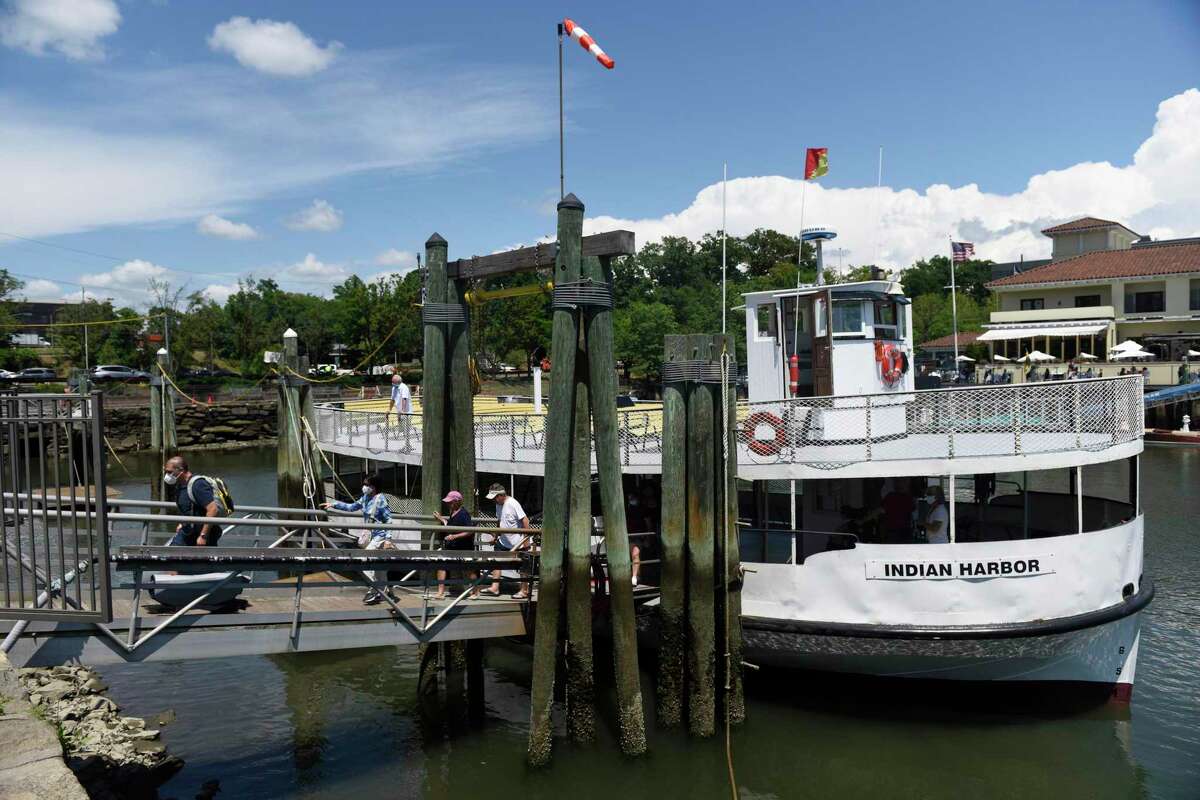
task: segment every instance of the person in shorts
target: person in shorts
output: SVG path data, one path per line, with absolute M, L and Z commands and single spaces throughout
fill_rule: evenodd
M 496 537 L 495 548 L 498 551 L 530 550 L 532 542 L 529 519 L 519 501 L 509 495 L 503 485 L 496 483 L 490 486 L 486 498 L 496 503 L 496 515 L 501 533 Z M 493 582 L 490 588 L 482 593 L 499 597 L 501 570 L 492 571 Z M 529 597 L 529 583 L 525 580 L 520 591 L 513 595 L 514 599 L 525 599 Z M 530 577 L 523 574 L 524 579 Z
M 449 516 L 434 514 L 440 523 L 448 527 L 471 527 L 473 523 L 471 516 L 465 507 L 463 495 L 458 490 L 452 490 L 442 500 L 448 505 Z M 442 549 L 454 551 L 469 551 L 474 549 L 474 532 L 470 531 L 447 532 L 442 537 Z M 437 574 L 438 588 L 435 599 L 444 599 L 447 570 L 439 570 Z M 467 580 L 474 580 L 477 575 L 473 572 L 466 572 Z M 472 595 L 477 597 L 479 593 L 477 589 Z

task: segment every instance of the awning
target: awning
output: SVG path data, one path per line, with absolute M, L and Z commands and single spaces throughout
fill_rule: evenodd
M 978 337 L 977 341 L 997 341 L 1002 340 L 1025 339 L 1033 337 L 1065 337 L 1088 336 L 1104 332 L 1107 328 L 1109 323 L 1105 322 L 1090 322 L 1077 324 L 1047 326 L 993 326 Z

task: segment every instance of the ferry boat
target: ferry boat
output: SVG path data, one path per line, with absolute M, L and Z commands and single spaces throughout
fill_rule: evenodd
M 1143 520 L 1138 491 L 1138 459 L 1144 443 L 1141 376 L 920 390 L 914 386 L 911 306 L 896 281 L 878 280 L 745 294 L 747 400 L 738 401 L 738 468 L 742 510 L 743 626 L 747 660 L 755 664 L 879 676 L 962 681 L 1044 682 L 1105 687 L 1119 700 L 1131 697 L 1139 644 L 1139 614 L 1153 597 L 1153 582 L 1143 574 Z M 482 399 L 476 413 L 476 457 L 481 483 L 505 479 L 532 514 L 540 501 L 545 449 L 544 408 Z M 409 489 L 421 460 L 420 420 L 385 414 L 386 401 L 319 404 L 317 439 L 332 458 L 358 458 L 371 470 L 390 461 Z M 661 408 L 655 403 L 619 408 L 619 434 L 628 494 L 656 497 L 661 469 Z M 930 500 L 929 493 L 944 495 L 944 506 Z

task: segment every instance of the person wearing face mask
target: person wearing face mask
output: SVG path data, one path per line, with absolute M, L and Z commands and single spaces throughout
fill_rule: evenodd
M 927 497 L 929 504 L 925 525 L 926 539 L 928 543 L 949 543 L 949 513 L 943 489 L 940 485 L 931 485 L 927 491 Z
M 165 484 L 176 489 L 176 503 L 180 516 L 199 517 L 221 517 L 228 513 L 217 496 L 212 479 L 191 472 L 185 458 L 176 454 L 166 462 L 163 468 Z M 169 546 L 216 546 L 222 534 L 221 526 L 214 524 L 184 523 L 177 526 L 175 535 L 169 542 Z
M 364 479 L 361 498 L 353 503 L 346 503 L 338 501 L 322 503 L 321 508 L 327 510 L 334 510 L 351 513 L 361 512 L 364 522 L 386 524 L 391 521 L 391 513 L 381 489 L 381 483 L 378 475 L 372 474 Z M 362 532 L 359 541 L 360 546 L 368 550 L 387 548 L 391 547 L 388 529 L 376 529 Z M 383 595 L 377 588 L 371 587 L 363 598 L 363 604 L 374 605 L 383 601 Z M 373 583 L 378 580 L 378 571 L 364 571 L 364 575 Z M 392 596 L 390 586 L 387 590 L 389 596 Z

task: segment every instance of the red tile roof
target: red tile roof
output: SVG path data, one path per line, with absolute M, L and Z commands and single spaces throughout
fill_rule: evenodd
M 1088 216 L 1080 218 L 1047 228 L 1040 231 L 1046 235 L 1051 236 L 1062 233 L 1075 232 L 1092 229 L 1113 226 L 1118 226 L 1124 228 L 1132 233 L 1135 233 L 1121 223 Z
M 954 344 L 954 334 L 948 334 L 918 345 L 918 349 L 930 349 L 953 348 Z M 957 334 L 959 347 L 964 347 L 975 342 L 982 332 L 963 332 L 961 331 Z
M 1070 282 L 1200 272 L 1200 243 L 1183 241 L 1178 243 L 1167 242 L 1143 245 L 1125 250 L 1096 251 L 1057 261 L 989 282 L 988 288 L 1000 288 L 1021 285 Z

